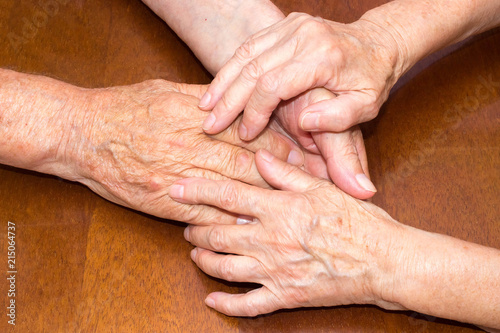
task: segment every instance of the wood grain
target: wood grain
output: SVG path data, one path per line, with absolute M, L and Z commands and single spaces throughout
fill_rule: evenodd
M 210 291 L 242 292 L 244 287 L 211 279 L 195 267 L 189 258 L 190 245 L 182 239 L 183 225 L 158 219 L 120 207 L 102 199 L 83 186 L 55 178 L 0 165 L 0 268 L 6 271 L 7 221 L 16 222 L 18 267 L 17 324 L 15 328 L 8 325 L 5 313 L 0 316 L 0 331 L 37 332 L 394 332 L 472 332 L 474 327 L 409 312 L 402 313 L 385 311 L 369 306 L 352 306 L 322 309 L 304 309 L 285 311 L 252 319 L 226 317 L 204 307 L 203 300 Z M 448 49 L 418 65 L 409 78 L 393 92 L 378 119 L 363 127 L 372 175 L 379 192 L 373 200 L 398 220 L 422 229 L 443 233 L 489 246 L 500 247 L 500 125 L 500 34 L 498 30 L 471 39 L 457 50 Z M 129 84 L 152 78 L 161 78 L 179 82 L 208 83 L 211 78 L 188 49 L 163 22 L 138 0 L 42 0 L 0 1 L 0 66 L 24 72 L 43 74 L 85 87 L 98 87 Z M 343 22 L 352 22 L 366 11 L 387 1 L 358 0 L 330 1 L 323 0 L 293 1 L 274 1 L 284 12 L 301 11 Z M 5 279 L 0 279 L 0 299 L 5 312 L 8 286 Z M 45 20 L 40 13 L 41 4 L 56 3 Z M 37 22 L 36 29 L 26 29 L 26 22 Z M 12 41 L 14 35 L 23 37 L 21 45 Z

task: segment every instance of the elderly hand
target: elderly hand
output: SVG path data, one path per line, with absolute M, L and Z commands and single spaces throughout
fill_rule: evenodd
M 203 124 L 205 132 L 212 134 L 217 133 L 229 126 L 243 109 L 244 113 L 239 130 L 241 139 L 249 140 L 258 135 L 266 125 L 272 112 L 282 100 L 287 100 L 315 87 L 325 87 L 337 96 L 328 100 L 310 105 L 302 111 L 299 117 L 300 128 L 306 131 L 322 131 L 341 132 L 357 124 L 373 119 L 377 114 L 380 107 L 387 97 L 391 88 L 402 73 L 399 48 L 395 39 L 386 31 L 364 21 L 360 21 L 346 25 L 299 13 L 292 13 L 284 20 L 254 35 L 237 50 L 235 54 L 219 72 L 200 102 L 200 108 L 212 111 Z
M 275 191 L 253 187 L 236 181 L 215 181 L 197 178 L 178 181 L 171 187 L 170 196 L 181 203 L 208 205 L 248 217 L 246 225 L 189 226 L 185 232 L 186 239 L 196 246 L 192 253 L 192 258 L 203 271 L 212 276 L 230 281 L 259 283 L 263 286 L 246 294 L 234 295 L 216 292 L 209 295 L 205 301 L 209 306 L 228 315 L 241 316 L 253 316 L 274 311 L 278 309 L 311 306 L 327 306 L 358 303 L 370 303 L 393 309 L 402 307 L 385 301 L 382 295 L 391 293 L 391 268 L 387 259 L 391 249 L 392 239 L 400 237 L 400 225 L 383 211 L 375 206 L 355 199 L 345 194 L 329 182 L 315 178 L 298 169 L 275 158 L 267 151 L 259 151 L 256 156 L 258 169 L 267 182 L 282 191 Z M 231 253 L 225 256 L 219 252 Z
M 205 87 L 174 84 L 163 81 L 148 81 L 137 85 L 87 91 L 86 113 L 73 121 L 72 132 L 66 148 L 68 157 L 76 166 L 77 177 L 66 177 L 85 184 L 98 194 L 116 203 L 161 217 L 189 222 L 195 218 L 205 223 L 217 222 L 228 223 L 234 222 L 237 217 L 214 208 L 186 207 L 171 200 L 168 195 L 168 189 L 175 180 L 187 177 L 201 176 L 216 179 L 235 178 L 247 183 L 265 187 L 270 187 L 260 176 L 255 166 L 253 150 L 260 148 L 272 149 L 277 155 L 286 160 L 292 150 L 298 155 L 302 154 L 292 142 L 272 130 L 267 130 L 253 142 L 241 142 L 234 127 L 212 138 L 203 133 L 201 126 L 205 113 L 197 108 L 198 99 L 190 94 L 200 95 Z

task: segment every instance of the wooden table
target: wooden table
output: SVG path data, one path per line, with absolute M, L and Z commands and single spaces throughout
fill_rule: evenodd
M 355 306 L 285 311 L 253 319 L 226 317 L 207 308 L 202 302 L 207 293 L 217 290 L 240 292 L 244 287 L 211 279 L 194 266 L 189 257 L 190 245 L 182 239 L 183 225 L 158 219 L 120 207 L 102 199 L 83 186 L 52 177 L 0 166 L 0 270 L 7 272 L 7 222 L 16 222 L 17 260 L 17 324 L 14 330 L 6 321 L 7 285 L 5 278 L 0 279 L 0 331 L 39 332 L 331 332 L 464 332 L 475 330 L 470 326 L 434 318 L 411 312 L 391 312 L 368 306 Z M 372 176 L 379 192 L 373 200 L 398 220 L 422 229 L 443 233 L 489 246 L 500 248 L 500 32 L 496 30 L 474 38 L 448 56 L 450 49 L 440 54 L 441 59 L 419 65 L 408 81 L 392 94 L 377 120 L 364 127 Z M 186 47 L 165 24 L 138 0 L 30 0 L 14 1 L 0 0 L 0 66 L 24 72 L 45 74 L 80 86 L 95 87 L 129 84 L 153 78 L 194 83 L 209 83 L 211 78 Z M 387 1 L 381 0 L 334 1 L 321 0 L 276 1 L 285 12 L 304 11 L 342 22 L 352 22 L 367 10 Z M 40 14 L 40 4 L 55 3 L 47 16 Z M 22 41 L 15 42 L 14 35 L 22 36 Z M 35 22 L 37 26 L 30 28 L 28 22 Z

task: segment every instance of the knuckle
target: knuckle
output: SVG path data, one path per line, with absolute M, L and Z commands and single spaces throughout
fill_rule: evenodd
M 279 85 L 279 81 L 275 75 L 271 73 L 266 73 L 259 78 L 257 84 L 257 88 L 259 92 L 264 95 L 270 95 L 275 94 L 278 89 Z
M 228 281 L 234 281 L 235 279 L 235 267 L 232 260 L 230 260 L 230 257 L 226 256 L 221 260 L 218 270 L 219 268 L 219 276 Z
M 308 14 L 299 12 L 291 12 L 287 17 L 287 19 L 292 20 L 304 20 L 310 17 L 312 17 Z
M 256 43 L 255 39 L 251 38 L 250 38 L 239 47 L 238 48 L 235 53 L 235 57 L 241 62 L 245 62 L 249 59 L 255 58 L 254 57 L 256 53 Z
M 327 54 L 329 59 L 329 62 L 333 64 L 340 64 L 344 63 L 345 58 L 344 57 L 344 53 L 342 49 L 338 46 L 332 43 L 325 43 L 323 47 L 323 54 Z
M 255 60 L 253 60 L 245 66 L 241 72 L 241 76 L 245 79 L 249 81 L 256 81 L 261 77 L 264 72 L 264 71 L 261 65 Z
M 219 252 L 224 252 L 227 247 L 225 239 L 225 235 L 224 230 L 217 226 L 214 226 L 210 231 L 208 234 L 208 243 L 209 245 L 214 251 Z
M 324 20 L 319 17 L 313 17 L 309 15 L 306 16 L 304 17 L 305 16 L 299 17 L 303 20 L 297 30 L 297 32 L 301 33 L 305 33 L 309 34 L 313 33 L 322 32 L 326 28 Z
M 242 151 L 238 152 L 234 158 L 235 158 L 233 165 L 233 173 L 237 179 L 244 179 L 248 177 L 250 175 L 253 163 L 253 158 L 252 158 L 250 153 L 246 151 L 242 150 Z
M 234 211 L 237 205 L 237 201 L 238 193 L 234 183 L 227 181 L 223 186 L 223 188 L 221 192 L 221 197 L 219 198 L 221 207 L 222 208 L 228 211 Z
M 252 299 L 248 299 L 250 300 L 246 300 L 244 307 L 245 308 L 245 312 L 248 316 L 253 317 L 254 317 L 260 314 L 260 312 L 255 303 Z

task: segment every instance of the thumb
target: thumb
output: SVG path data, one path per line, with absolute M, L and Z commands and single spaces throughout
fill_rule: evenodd
M 328 132 L 342 132 L 360 123 L 368 121 L 372 119 L 377 115 L 379 108 L 376 98 L 366 93 L 360 92 L 353 92 L 351 93 L 341 94 L 334 98 L 318 102 L 309 106 L 302 111 L 299 117 L 300 128 L 306 131 L 315 132 L 325 131 Z
M 332 180 L 340 189 L 353 196 L 360 199 L 367 199 L 373 196 L 377 190 L 369 179 L 367 161 L 361 131 L 357 127 L 356 129 L 338 133 L 313 133 L 313 137 L 326 161 L 329 174 Z

